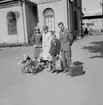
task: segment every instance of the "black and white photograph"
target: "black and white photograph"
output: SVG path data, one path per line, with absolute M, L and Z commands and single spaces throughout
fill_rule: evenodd
M 103 105 L 103 63 L 102 65 L 103 57 L 103 0 L 0 0 L 0 105 Z

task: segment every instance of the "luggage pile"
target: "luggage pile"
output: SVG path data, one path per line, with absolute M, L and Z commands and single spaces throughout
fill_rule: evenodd
M 44 68 L 44 63 L 40 61 L 42 60 L 38 59 L 34 59 L 32 60 L 29 56 L 25 55 L 27 56 L 23 58 L 25 59 L 21 61 L 20 60 L 19 64 L 21 68 L 20 69 L 22 73 L 35 73 L 35 74 L 43 70 Z

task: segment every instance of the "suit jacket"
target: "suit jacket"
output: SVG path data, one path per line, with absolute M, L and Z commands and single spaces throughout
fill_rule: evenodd
M 55 56 L 60 53 L 60 41 L 56 38 L 51 40 L 50 51 L 49 52 L 50 54 Z
M 61 48 L 60 47 L 61 51 L 71 51 L 71 45 L 72 39 L 73 39 L 71 34 L 68 29 L 64 29 L 63 33 L 61 30 L 59 33 L 60 42 Z

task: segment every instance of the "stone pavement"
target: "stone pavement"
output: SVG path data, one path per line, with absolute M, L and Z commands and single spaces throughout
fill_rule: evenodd
M 71 77 L 66 75 L 65 73 L 61 73 L 59 74 L 47 72 L 46 70 L 36 75 L 26 74 L 21 74 L 19 70 L 18 61 L 22 58 L 21 55 L 26 52 L 28 54 L 32 56 L 33 56 L 33 49 L 32 47 L 20 48 L 14 48 L 2 50 L 1 48 L 0 53 L 0 105 L 103 105 L 103 77 L 103 69 L 102 71 L 103 65 L 103 40 L 103 35 L 98 35 L 100 36 L 86 36 L 86 37 L 75 42 L 72 47 L 72 61 L 82 61 L 84 64 L 84 71 L 86 71 L 85 75 L 75 77 Z

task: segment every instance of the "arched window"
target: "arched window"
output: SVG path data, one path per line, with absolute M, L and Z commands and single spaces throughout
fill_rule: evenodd
M 54 19 L 54 11 L 50 8 L 46 8 L 48 9 L 45 9 L 43 13 L 44 17 L 44 24 L 48 26 L 50 31 L 55 31 L 55 27 L 54 22 L 55 24 Z
M 8 35 L 13 35 L 17 34 L 17 25 L 16 14 L 13 12 L 9 12 L 7 15 L 7 21 L 8 31 Z

